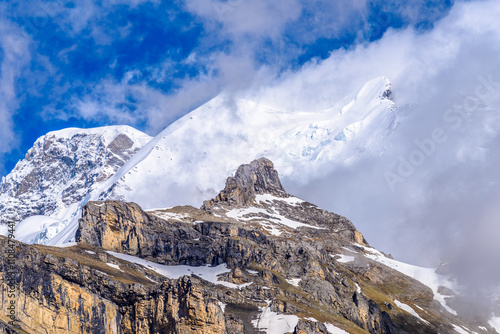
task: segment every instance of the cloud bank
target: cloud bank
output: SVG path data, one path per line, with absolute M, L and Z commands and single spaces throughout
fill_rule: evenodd
M 389 77 L 393 85 L 393 98 L 398 106 L 399 126 L 390 139 L 391 145 L 381 156 L 365 158 L 345 169 L 335 169 L 304 185 L 294 180 L 284 180 L 292 193 L 300 194 L 312 202 L 349 217 L 374 246 L 408 262 L 436 267 L 440 259 L 451 260 L 453 271 L 474 295 L 474 301 L 488 304 L 493 290 L 500 284 L 500 229 L 498 204 L 500 200 L 498 165 L 499 161 L 500 97 L 500 28 L 496 18 L 500 13 L 500 4 L 493 1 L 456 4 L 448 16 L 436 24 L 435 28 L 424 33 L 411 29 L 387 32 L 381 40 L 346 51 L 333 53 L 328 59 L 318 64 L 312 64 L 298 73 L 292 73 L 263 97 L 269 102 L 287 101 L 291 109 L 324 108 L 367 79 L 382 75 Z

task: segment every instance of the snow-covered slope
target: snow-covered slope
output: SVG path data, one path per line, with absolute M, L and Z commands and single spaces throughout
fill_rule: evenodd
M 452 314 L 456 315 L 458 313 L 448 306 L 446 301 L 447 295 L 441 292 L 440 287 L 444 287 L 449 291 L 460 292 L 460 288 L 449 275 L 441 275 L 436 272 L 438 268 L 426 268 L 408 264 L 390 258 L 374 248 L 356 244 L 354 245 L 357 247 L 363 248 L 366 252 L 364 256 L 402 273 L 420 282 L 430 288 L 434 295 L 434 299 L 440 303 L 446 310 Z M 357 260 L 358 252 L 349 249 L 345 249 L 348 250 L 348 254 L 354 255 L 350 261 L 355 261 Z M 346 263 L 349 261 L 343 261 Z
M 9 220 L 20 221 L 28 217 L 29 221 L 18 224 L 16 231 L 19 240 L 34 242 L 41 238 L 46 241 L 59 232 L 58 221 L 66 220 L 73 215 L 87 195 L 97 186 L 113 175 L 136 152 L 146 143 L 150 141 L 151 137 L 139 131 L 127 126 L 111 126 L 91 129 L 80 129 L 72 128 L 51 132 L 39 138 L 28 152 L 23 160 L 18 163 L 10 174 L 3 179 L 0 188 L 0 214 L 3 220 Z M 37 238 L 33 235 L 38 230 L 45 230 L 44 235 Z
M 357 91 L 325 110 L 288 111 L 244 99 L 231 99 L 222 94 L 172 124 L 154 138 L 126 126 L 89 129 L 68 129 L 50 133 L 38 139 L 26 156 L 3 181 L 0 187 L 0 212 L 2 216 L 19 221 L 33 215 L 50 216 L 59 221 L 53 222 L 43 217 L 18 226 L 28 231 L 17 231 L 26 237 L 20 241 L 53 244 L 68 242 L 73 239 L 82 206 L 90 200 L 117 199 L 136 202 L 146 209 L 186 204 L 200 206 L 203 200 L 214 196 L 223 186 L 226 177 L 242 164 L 263 156 L 273 160 L 282 177 L 304 182 L 311 178 L 336 166 L 348 164 L 361 154 L 378 154 L 383 150 L 384 138 L 390 134 L 396 123 L 395 105 L 391 98 L 391 85 L 387 78 L 381 77 L 369 81 Z M 33 226 L 38 226 L 40 232 L 36 233 Z
M 327 168 L 349 163 L 361 152 L 378 154 L 382 149 L 384 137 L 390 133 L 396 122 L 395 105 L 391 99 L 390 83 L 387 78 L 381 77 L 372 80 L 338 104 L 326 110 L 294 112 L 274 108 L 247 100 L 231 100 L 223 96 L 219 96 L 175 122 L 158 135 L 101 187 L 101 193 L 93 192 L 92 199 L 119 199 L 136 202 L 146 208 L 163 207 L 186 203 L 199 206 L 204 199 L 214 196 L 217 190 L 223 187 L 226 176 L 240 165 L 262 156 L 272 160 L 282 176 L 304 181 Z

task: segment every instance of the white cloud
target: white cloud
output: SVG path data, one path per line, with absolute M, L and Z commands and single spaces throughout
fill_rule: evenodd
M 8 21 L 0 20 L 0 58 L 1 62 L 0 73 L 0 154 L 8 152 L 17 144 L 14 129 L 12 117 L 17 110 L 19 103 L 18 99 L 19 93 L 16 88 L 16 84 L 31 59 L 29 47 L 30 41 L 23 31 Z
M 185 80 L 180 82 L 181 88 L 168 96 L 160 90 L 152 88 L 141 82 L 137 83 L 134 78 L 141 75 L 136 69 L 125 74 L 124 79 L 120 82 L 110 78 L 103 80 L 89 88 L 90 93 L 81 98 L 73 98 L 71 105 L 61 111 L 48 108 L 43 112 L 46 118 L 54 117 L 64 119 L 75 117 L 88 121 L 105 120 L 109 123 L 116 124 L 128 124 L 133 126 L 144 127 L 151 133 L 157 133 L 170 123 L 215 95 L 220 87 L 212 81 L 206 80 L 202 77 L 195 80 Z
M 410 29 L 402 31 L 390 31 L 379 41 L 347 51 L 337 51 L 328 59 L 318 64 L 310 64 L 298 72 L 282 76 L 282 81 L 269 90 L 262 90 L 254 96 L 269 104 L 302 110 L 326 108 L 370 78 L 383 75 L 391 79 L 395 101 L 399 107 L 400 123 L 389 148 L 382 156 L 370 157 L 346 168 L 326 171 L 304 187 L 295 180 L 283 181 L 292 191 L 321 206 L 349 217 L 373 245 L 404 260 L 423 265 L 437 265 L 441 256 L 452 258 L 458 264 L 456 273 L 463 279 L 481 288 L 477 292 L 482 299 L 490 283 L 499 284 L 500 268 L 493 264 L 500 263 L 498 216 L 500 144 L 500 24 L 496 18 L 500 15 L 500 3 L 493 1 L 456 3 L 449 16 L 437 23 L 435 29 L 421 34 Z M 396 171 L 401 162 L 400 158 L 408 160 L 412 153 L 420 149 L 416 142 L 428 141 L 435 129 L 441 129 L 447 139 L 436 144 L 421 166 L 415 166 L 414 170 L 391 190 L 384 175 L 389 170 Z
M 299 16 L 301 11 L 301 6 L 299 0 L 293 0 L 285 2 L 279 1 L 269 1 L 259 0 L 253 1 L 235 0 L 227 1 L 211 0 L 207 1 L 201 0 L 187 0 L 185 3 L 188 10 L 203 18 L 209 24 L 215 25 L 220 24 L 223 26 L 223 33 L 230 36 L 235 39 L 245 35 L 249 35 L 253 37 L 279 37 L 285 25 Z
M 61 0 L 57 0 L 49 2 L 25 0 L 20 0 L 15 8 L 9 8 L 8 10 L 13 12 L 22 19 L 28 33 L 34 36 L 50 22 L 58 24 L 64 32 L 71 36 L 77 36 L 81 34 L 90 32 L 90 36 L 95 40 L 97 44 L 110 44 L 114 39 L 121 38 L 125 38 L 128 34 L 131 26 L 130 22 L 125 26 L 114 29 L 108 29 L 105 25 L 110 23 L 106 17 L 120 5 L 128 6 L 129 8 L 134 9 L 143 4 L 150 3 L 157 5 L 159 0 L 109 0 L 96 3 L 95 1 L 77 0 L 67 3 Z

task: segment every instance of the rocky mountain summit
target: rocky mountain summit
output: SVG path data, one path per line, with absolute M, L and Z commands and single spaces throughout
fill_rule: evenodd
M 0 188 L 0 214 L 3 220 L 20 221 L 30 216 L 37 215 L 43 215 L 61 218 L 68 207 L 83 200 L 94 186 L 108 179 L 146 143 L 152 138 L 147 135 L 128 126 L 109 126 L 95 129 L 80 129 L 72 128 L 51 132 L 37 139 L 33 146 L 27 153 L 24 159 L 17 164 L 12 172 L 1 181 Z
M 67 226 L 69 221 L 76 220 L 81 211 L 81 205 L 89 199 L 92 191 L 112 176 L 145 144 L 150 141 L 151 137 L 128 126 L 109 126 L 93 129 L 80 129 L 72 128 L 51 132 L 37 139 L 22 161 L 18 162 L 13 171 L 3 179 L 0 185 L 0 234 L 5 234 L 6 221 L 20 222 L 26 219 L 28 220 L 17 226 L 19 240 L 31 243 L 46 243 Z
M 225 203 L 229 206 L 234 206 L 238 207 L 247 206 L 255 203 L 256 195 L 261 194 L 270 194 L 279 197 L 285 198 L 290 197 L 285 191 L 278 176 L 277 172 L 273 167 L 272 162 L 265 158 L 261 158 L 248 165 L 243 165 L 238 168 L 234 177 L 229 177 L 226 182 L 226 186 L 215 199 L 204 203 L 204 209 L 207 210 L 213 205 L 219 203 Z
M 468 319 L 454 311 L 454 285 L 448 276 L 436 273 L 434 269 L 420 268 L 401 263 L 371 247 L 348 219 L 324 210 L 289 194 L 284 190 L 271 161 L 261 158 L 238 168 L 234 176 L 227 179 L 225 188 L 213 199 L 205 202 L 201 209 L 185 206 L 145 211 L 137 204 L 118 201 L 91 201 L 84 206 L 76 236 L 77 242 L 64 248 L 17 243 L 18 273 L 17 329 L 8 326 L 5 314 L 0 315 L 0 325 L 6 332 L 53 333 L 301 333 L 497 333 L 484 319 Z M 0 262 L 0 279 L 5 279 L 8 263 L 4 257 Z M 5 288 L 1 292 L 2 308 L 8 301 Z M 0 244 L 5 251 L 7 239 L 0 236 Z

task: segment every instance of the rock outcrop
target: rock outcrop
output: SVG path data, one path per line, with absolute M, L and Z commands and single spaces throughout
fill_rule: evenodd
M 240 166 L 237 170 L 234 177 L 229 177 L 226 181 L 225 189 L 220 192 L 213 200 L 204 202 L 203 208 L 207 210 L 216 203 L 219 204 L 224 203 L 230 206 L 235 206 L 240 207 L 255 203 L 255 195 L 260 194 L 271 194 L 280 197 L 289 197 L 282 186 L 277 172 L 274 168 L 273 163 L 269 160 L 265 158 L 260 158 L 248 164 Z
M 202 285 L 199 279 L 186 276 L 178 280 L 165 280 L 157 284 L 146 278 L 143 272 L 123 266 L 118 269 L 108 265 L 112 259 L 107 253 L 74 247 L 66 249 L 59 249 L 45 246 L 37 247 L 20 244 L 18 250 L 18 279 L 17 316 L 21 329 L 29 333 L 129 333 L 225 333 L 224 316 L 216 299 L 216 295 Z M 2 290 L 1 300 L 8 300 L 5 290 Z M 1 247 L 5 247 L 6 240 L 3 236 L 0 240 Z
M 20 332 L 19 331 L 15 329 L 11 326 L 4 322 L 0 320 L 0 333 L 11 334 L 20 334 Z

